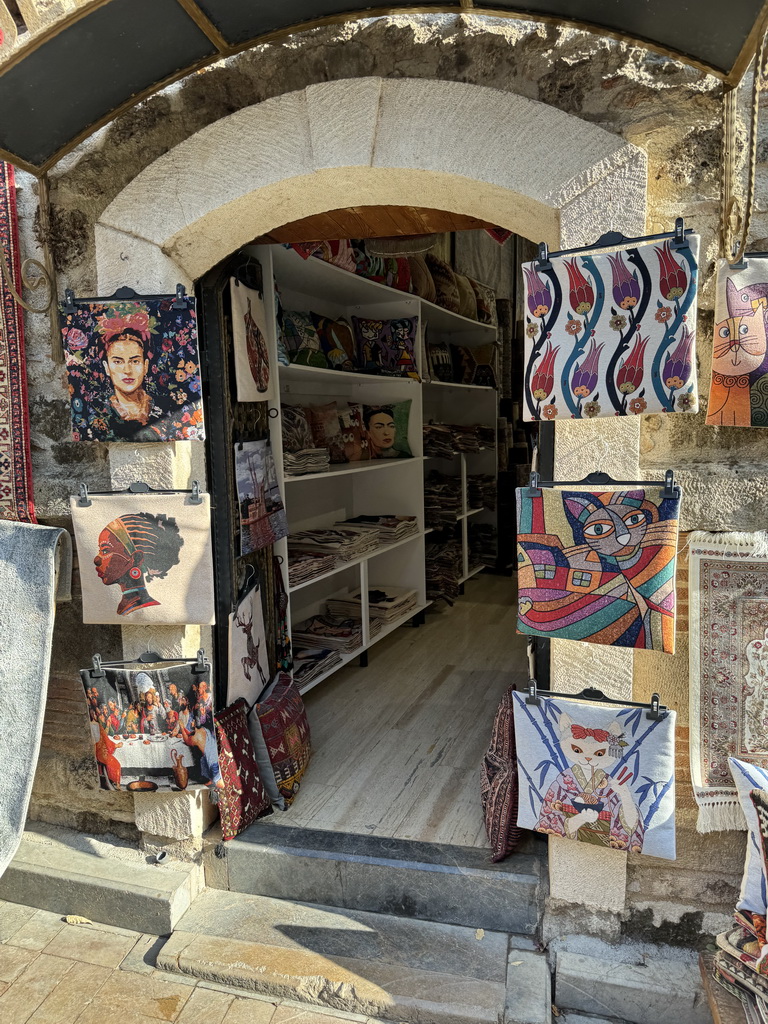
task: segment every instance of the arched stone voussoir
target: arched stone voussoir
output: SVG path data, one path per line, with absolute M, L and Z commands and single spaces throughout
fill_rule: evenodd
M 325 82 L 242 109 L 206 127 L 165 154 L 139 174 L 104 211 L 99 224 L 151 242 L 177 262 L 192 278 L 200 275 L 243 243 L 286 222 L 350 204 L 398 204 L 428 206 L 481 217 L 531 238 L 560 243 L 566 218 L 568 245 L 590 242 L 591 222 L 580 232 L 576 213 L 591 190 L 600 194 L 604 226 L 639 231 L 644 217 L 645 159 L 643 152 L 609 132 L 534 100 L 481 86 L 446 81 L 368 78 Z

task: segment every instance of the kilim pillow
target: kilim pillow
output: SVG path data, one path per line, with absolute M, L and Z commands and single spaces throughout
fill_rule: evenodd
M 455 274 L 459 297 L 459 314 L 469 319 L 477 320 L 477 301 L 475 292 L 469 279 L 463 275 Z
M 430 253 L 426 253 L 425 261 L 435 284 L 436 294 L 435 303 L 452 312 L 458 313 L 460 306 L 459 292 L 455 274 L 449 265 Z
M 503 695 L 494 720 L 490 744 L 481 765 L 481 801 L 488 838 L 491 845 L 493 862 L 501 861 L 515 850 L 526 834 L 526 830 L 517 827 L 518 779 L 512 695 L 516 685 L 512 684 Z
M 468 279 L 475 293 L 477 306 L 477 318 L 481 323 L 485 323 L 496 326 L 498 322 L 496 304 L 496 298 L 494 290 L 489 286 L 468 277 Z
M 249 726 L 263 776 L 271 769 L 271 780 L 265 783 L 268 792 L 277 793 L 273 799 L 283 810 L 294 801 L 311 754 L 310 731 L 303 702 L 298 690 L 289 674 L 280 672 L 250 713 Z
M 214 715 L 214 720 L 219 751 L 219 765 L 224 786 L 220 792 L 218 804 L 223 838 L 228 841 L 243 831 L 256 819 L 272 812 L 270 800 L 263 785 L 249 734 L 246 715 L 247 703 L 242 697 L 232 704 Z
M 408 257 L 413 292 L 428 302 L 435 302 L 436 296 L 436 291 L 434 281 L 426 264 L 424 255 L 420 254 Z

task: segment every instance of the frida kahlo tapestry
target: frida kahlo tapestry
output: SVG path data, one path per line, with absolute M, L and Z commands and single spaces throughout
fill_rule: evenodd
M 524 420 L 636 415 L 646 412 L 696 412 L 698 408 L 695 347 L 699 238 L 688 234 L 682 247 L 676 248 L 671 240 L 641 244 L 609 253 L 553 257 L 544 266 L 537 261 L 523 265 L 526 311 L 525 339 Z
M 519 790 L 517 825 L 546 834 L 615 850 L 675 859 L 674 712 L 667 712 L 664 717 L 649 720 L 646 708 L 626 707 L 538 695 L 539 704 L 528 704 L 524 693 L 513 692 Z
M 768 349 L 765 341 L 768 336 L 768 259 L 746 256 L 744 261 L 746 265 L 737 270 L 722 259 L 718 268 L 711 380 L 706 422 L 711 425 L 768 427 Z
M 103 299 L 77 303 L 74 309 L 58 308 L 68 376 L 73 440 L 152 442 L 156 441 L 204 439 L 195 300 L 185 297 L 183 309 L 174 308 L 175 295 L 161 298 L 126 300 Z
M 680 498 L 663 498 L 661 489 L 588 492 L 526 488 L 517 490 L 518 530 L 518 632 L 531 635 L 674 653 L 675 623 L 675 572 Z

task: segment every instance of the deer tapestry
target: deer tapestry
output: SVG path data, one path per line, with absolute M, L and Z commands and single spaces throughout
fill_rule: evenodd
M 530 421 L 636 415 L 647 412 L 696 412 L 698 408 L 695 348 L 699 238 L 689 234 L 679 247 L 672 239 L 633 246 L 610 253 L 584 253 L 570 257 L 554 257 L 542 265 L 537 261 L 522 265 L 525 291 L 525 340 L 524 419 Z
M 538 695 L 539 704 L 528 704 L 524 693 L 513 692 L 519 788 L 517 824 L 545 834 L 626 852 L 675 859 L 674 711 L 662 718 L 649 719 L 645 708 L 604 704 Z
M 260 585 L 256 585 L 245 595 L 229 618 L 229 646 L 227 704 L 231 705 L 242 696 L 250 707 L 257 699 L 269 682 L 269 661 Z
M 711 425 L 768 427 L 768 354 L 766 340 L 768 333 L 768 259 L 747 256 L 741 269 L 732 268 L 725 260 L 720 262 L 717 280 L 712 368 L 712 373 L 706 422 Z

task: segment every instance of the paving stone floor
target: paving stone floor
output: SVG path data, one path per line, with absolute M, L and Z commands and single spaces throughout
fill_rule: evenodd
M 68 925 L 60 915 L 0 900 L 0 1024 L 102 1024 L 106 1018 L 121 1024 L 154 1024 L 158 1021 L 189 1024 L 378 1024 L 371 1018 L 325 1011 L 287 1001 L 274 1002 L 257 996 L 241 995 L 214 984 L 157 971 L 154 960 L 165 939 L 104 925 Z

